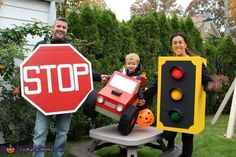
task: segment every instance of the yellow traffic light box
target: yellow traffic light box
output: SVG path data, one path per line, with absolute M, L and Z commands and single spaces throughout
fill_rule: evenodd
M 159 57 L 158 62 L 158 85 L 157 108 L 157 128 L 159 129 L 186 133 L 197 134 L 203 130 L 205 126 L 205 106 L 206 94 L 203 89 L 202 80 L 202 69 L 203 63 L 206 67 L 206 59 L 201 57 L 195 56 L 193 57 Z

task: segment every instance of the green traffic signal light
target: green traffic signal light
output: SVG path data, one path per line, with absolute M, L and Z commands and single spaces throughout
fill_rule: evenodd
M 169 116 L 171 121 L 176 122 L 176 123 L 181 121 L 183 118 L 183 116 L 180 110 L 175 109 L 170 111 L 169 112 Z

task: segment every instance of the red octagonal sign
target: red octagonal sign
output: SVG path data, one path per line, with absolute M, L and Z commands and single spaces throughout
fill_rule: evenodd
M 50 115 L 68 113 L 76 112 L 85 100 L 90 91 L 93 89 L 92 72 L 91 67 L 91 63 L 70 44 L 47 44 L 43 45 L 40 45 L 24 60 L 20 66 L 21 76 L 21 88 L 22 96 L 45 115 Z

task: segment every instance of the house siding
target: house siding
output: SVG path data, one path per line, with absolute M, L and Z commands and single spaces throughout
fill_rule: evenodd
M 213 35 L 219 37 L 220 37 L 220 33 L 219 32 L 216 28 L 215 24 L 212 20 L 206 21 L 205 20 L 210 17 L 206 16 L 203 16 L 203 15 L 201 16 L 196 16 L 192 17 L 192 20 L 194 24 L 201 34 L 202 39 L 205 40 L 209 35 Z M 208 27 L 207 29 L 205 28 Z
M 31 1 L 25 0 L 3 0 L 2 3 L 3 3 L 0 9 L 0 28 L 11 28 L 15 25 L 20 25 L 24 23 L 31 23 L 36 20 L 39 20 L 43 22 L 44 23 L 49 23 L 48 19 L 49 14 L 50 2 L 46 1 L 42 1 L 32 0 Z
M 44 0 L 2 0 L 2 3 L 0 7 L 0 29 L 11 28 L 15 26 L 16 25 L 20 25 L 28 23 L 32 23 L 35 21 L 40 21 L 43 23 L 51 25 L 53 21 L 54 21 L 56 17 L 56 13 L 55 0 L 48 1 Z M 42 38 L 38 37 L 33 38 L 29 36 L 30 37 L 27 37 L 28 42 L 26 46 L 28 48 L 32 49 L 36 43 L 38 41 Z

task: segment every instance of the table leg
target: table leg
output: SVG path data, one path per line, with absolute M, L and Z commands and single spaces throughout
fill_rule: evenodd
M 93 152 L 94 151 L 96 147 L 101 141 L 99 140 L 92 139 L 92 143 L 91 144 L 88 148 L 89 153 L 90 152 Z
M 127 157 L 137 157 L 137 147 L 135 146 L 128 146 L 127 149 Z

